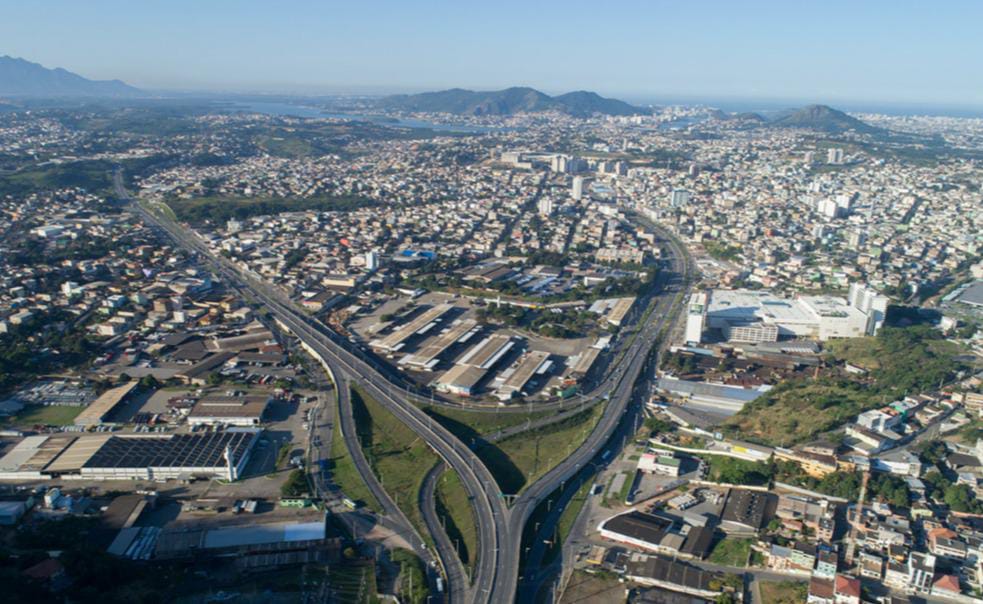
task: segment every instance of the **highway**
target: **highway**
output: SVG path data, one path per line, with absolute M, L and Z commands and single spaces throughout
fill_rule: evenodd
M 166 233 L 180 246 L 200 256 L 231 284 L 246 290 L 262 303 L 279 324 L 298 338 L 310 353 L 335 372 L 360 383 L 366 392 L 420 436 L 460 477 L 474 508 L 480 553 L 475 570 L 470 602 L 514 602 L 518 581 L 522 530 L 535 507 L 605 449 L 631 401 L 635 383 L 648 357 L 648 351 L 685 293 L 681 250 L 673 249 L 674 272 L 659 273 L 661 295 L 645 324 L 640 327 L 622 357 L 611 368 L 609 376 L 595 391 L 610 392 L 610 398 L 598 423 L 582 446 L 524 491 L 509 510 L 493 476 L 469 448 L 410 401 L 412 393 L 401 388 L 401 380 L 394 383 L 392 367 L 380 368 L 380 364 L 299 308 L 279 289 L 222 257 L 215 255 L 203 241 L 168 218 L 147 211 L 138 202 L 132 202 L 133 211 Z M 118 195 L 125 200 L 130 199 L 122 185 L 121 173 L 117 172 L 114 179 Z M 432 399 L 418 397 L 425 403 Z M 670 247 L 678 245 L 670 240 Z
M 538 505 L 557 489 L 572 491 L 578 487 L 577 475 L 589 464 L 602 465 L 607 462 L 603 457 L 605 450 L 613 452 L 605 459 L 614 459 L 624 440 L 613 437 L 620 427 L 633 426 L 628 414 L 639 376 L 649 358 L 648 352 L 664 327 L 670 326 L 685 299 L 690 272 L 690 264 L 687 253 L 673 237 L 664 237 L 671 254 L 670 260 L 671 270 L 660 272 L 659 297 L 646 322 L 640 328 L 624 356 L 620 367 L 613 372 L 618 381 L 601 418 L 591 434 L 580 448 L 521 494 L 512 507 L 513 513 L 511 531 L 521 539 L 522 529 Z M 544 552 L 543 543 L 554 535 L 560 515 L 556 509 L 542 523 L 532 541 L 531 555 L 527 561 L 529 570 L 526 574 L 531 579 L 520 594 L 520 601 L 534 598 L 538 587 L 539 567 Z M 519 559 L 522 543 L 513 543 L 515 558 Z M 573 492 L 563 492 L 559 500 L 568 502 Z
M 374 367 L 339 342 L 341 338 L 297 308 L 279 291 L 224 259 L 213 254 L 204 242 L 169 219 L 147 211 L 138 202 L 132 202 L 132 210 L 150 224 L 156 225 L 180 246 L 200 256 L 211 264 L 217 272 L 233 284 L 246 289 L 263 304 L 280 325 L 288 330 L 301 341 L 307 350 L 327 367 L 329 363 L 340 373 L 359 382 L 372 397 L 418 434 L 459 476 L 474 506 L 479 541 L 482 552 L 475 570 L 472 602 L 511 602 L 515 592 L 515 578 L 509 576 L 509 569 L 515 569 L 515 564 L 504 564 L 499 558 L 510 550 L 508 511 L 492 476 L 472 451 L 415 405 L 407 401 L 408 396 L 376 371 Z M 125 200 L 130 199 L 122 185 L 121 173 L 117 172 L 114 180 L 118 195 Z M 505 577 L 498 576 L 504 567 Z
M 443 462 L 439 462 L 427 473 L 419 494 L 419 506 L 427 526 L 435 542 L 448 582 L 447 593 L 451 602 L 469 601 L 472 596 L 470 584 L 462 563 L 457 553 L 457 549 L 449 538 L 437 513 L 435 493 L 437 482 L 447 467 Z M 469 552 L 473 557 L 479 552 Z
M 385 490 L 375 475 L 366 457 L 359 441 L 352 406 L 348 378 L 338 372 L 332 372 L 336 379 L 336 388 L 339 406 L 339 426 L 347 448 L 355 466 L 372 494 L 380 504 L 388 521 L 387 526 L 392 529 L 409 543 L 414 553 L 422 559 L 430 570 L 436 566 L 432 554 L 425 547 L 423 541 L 409 520 Z

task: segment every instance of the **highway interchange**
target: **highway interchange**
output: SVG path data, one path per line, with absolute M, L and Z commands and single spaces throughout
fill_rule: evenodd
M 438 557 L 448 580 L 447 593 L 452 601 L 483 603 L 515 602 L 519 584 L 523 529 L 538 506 L 557 490 L 563 491 L 589 464 L 602 462 L 607 450 L 618 451 L 624 440 L 613 438 L 636 398 L 636 383 L 650 357 L 649 352 L 677 313 L 685 296 L 690 268 L 686 253 L 673 238 L 665 238 L 670 255 L 667 269 L 660 271 L 653 301 L 634 334 L 625 339 L 629 343 L 608 369 L 607 378 L 584 397 L 585 404 L 604 404 L 603 413 L 586 440 L 566 458 L 518 495 L 510 508 L 491 474 L 473 450 L 423 411 L 414 401 L 438 404 L 449 404 L 410 390 L 391 367 L 377 361 L 295 305 L 283 291 L 211 251 L 206 243 L 158 210 L 152 212 L 126 194 L 120 172 L 114 178 L 118 197 L 131 201 L 133 211 L 165 233 L 180 246 L 204 260 L 233 287 L 262 304 L 278 325 L 296 337 L 307 351 L 323 365 L 338 389 L 341 429 L 357 467 L 397 530 L 413 532 L 410 523 L 377 482 L 357 443 L 346 384 L 353 382 L 421 437 L 458 476 L 473 505 L 479 545 L 479 551 L 471 585 L 467 585 L 455 551 L 444 534 L 433 535 Z M 429 531 L 436 533 L 432 508 L 433 479 L 426 482 L 431 492 L 420 494 Z M 417 536 L 412 546 L 425 561 L 432 559 Z M 553 527 L 545 522 L 539 533 L 552 534 Z

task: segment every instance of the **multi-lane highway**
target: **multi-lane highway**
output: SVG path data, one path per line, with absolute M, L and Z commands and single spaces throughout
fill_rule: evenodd
M 605 450 L 618 448 L 622 441 L 611 438 L 620 424 L 632 401 L 636 383 L 648 358 L 648 353 L 663 328 L 669 325 L 674 316 L 674 310 L 680 307 L 686 292 L 688 262 L 685 253 L 672 238 L 667 238 L 671 252 L 671 270 L 662 272 L 660 276 L 660 294 L 652 312 L 647 316 L 647 320 L 640 328 L 614 373 L 618 378 L 603 414 L 592 432 L 580 448 L 523 492 L 513 505 L 510 530 L 520 537 L 524 526 L 538 505 L 557 489 L 562 488 L 593 460 L 603 455 Z M 519 537 L 512 542 L 514 558 L 519 559 L 521 544 Z M 549 536 L 552 528 L 547 524 L 540 529 Z M 538 533 L 537 538 L 542 540 L 543 535 Z
M 509 550 L 508 519 L 509 513 L 490 473 L 471 450 L 415 405 L 407 401 L 406 393 L 398 389 L 360 356 L 351 352 L 340 337 L 293 305 L 282 292 L 213 253 L 204 242 L 161 214 L 150 212 L 135 202 L 132 209 L 149 223 L 157 226 L 180 246 L 200 256 L 231 284 L 249 291 L 253 297 L 263 303 L 272 316 L 303 343 L 306 349 L 322 362 L 351 379 L 357 380 L 370 395 L 420 436 L 459 476 L 474 506 L 478 535 L 481 551 L 475 571 L 472 602 L 511 602 L 515 590 L 515 579 L 508 572 L 516 566 L 499 560 Z M 116 181 L 117 194 L 123 199 L 129 199 L 122 185 L 121 176 L 117 172 Z M 500 568 L 505 570 L 505 578 L 501 576 Z
M 472 450 L 410 401 L 415 394 L 401 388 L 401 378 L 324 325 L 301 310 L 281 291 L 269 283 L 213 253 L 202 240 L 159 212 L 150 212 L 137 203 L 133 203 L 133 210 L 163 231 L 180 246 L 200 256 L 232 285 L 246 291 L 263 304 L 280 325 L 299 339 L 307 350 L 334 373 L 360 383 L 366 392 L 420 436 L 460 478 L 474 507 L 480 551 L 468 600 L 472 602 L 510 603 L 515 600 L 523 528 L 537 505 L 574 475 L 606 447 L 628 406 L 636 382 L 652 345 L 674 308 L 679 306 L 683 293 L 684 255 L 676 248 L 672 260 L 676 270 L 663 273 L 658 284 L 662 291 L 654 308 L 610 371 L 608 378 L 590 394 L 609 398 L 602 416 L 583 445 L 522 493 L 511 509 L 507 507 L 494 479 Z M 115 179 L 118 196 L 128 199 L 118 172 Z M 460 587 L 452 586 L 451 593 L 466 593 Z M 442 561 L 448 552 L 440 551 Z M 429 403 L 430 398 L 418 397 Z

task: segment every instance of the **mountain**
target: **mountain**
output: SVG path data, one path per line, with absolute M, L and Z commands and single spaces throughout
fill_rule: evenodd
M 719 109 L 715 109 L 710 112 L 710 117 L 720 121 L 732 121 L 753 124 L 766 122 L 766 119 L 758 113 L 750 112 L 732 113 L 728 113 Z
M 118 80 L 99 81 L 90 80 L 61 68 L 49 69 L 39 64 L 22 59 L 8 56 L 0 56 L 0 94 L 37 97 L 66 96 L 98 96 L 127 97 L 139 95 L 141 91 Z
M 385 97 L 379 101 L 379 108 L 415 112 L 450 113 L 464 115 L 493 115 L 500 116 L 517 114 L 556 111 L 576 116 L 586 116 L 596 113 L 611 115 L 631 115 L 647 113 L 646 110 L 632 106 L 619 100 L 604 98 L 592 92 L 578 91 L 552 97 L 532 88 L 524 87 L 514 87 L 497 91 L 474 91 L 456 88 L 448 90 L 409 95 L 396 95 Z
M 554 97 L 553 100 L 558 102 L 566 108 L 573 115 L 590 115 L 594 113 L 619 116 L 636 115 L 650 112 L 634 106 L 620 100 L 602 97 L 594 92 L 584 91 L 575 91 Z
M 870 125 L 843 112 L 824 105 L 811 105 L 801 109 L 785 114 L 773 120 L 769 125 L 778 127 L 812 129 L 833 134 L 837 134 L 852 130 L 861 133 L 872 134 L 884 132 L 881 128 Z

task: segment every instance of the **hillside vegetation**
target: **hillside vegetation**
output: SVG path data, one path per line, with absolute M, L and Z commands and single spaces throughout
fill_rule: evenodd
M 733 436 L 776 446 L 787 446 L 811 439 L 842 424 L 861 412 L 890 402 L 904 396 L 933 390 L 953 378 L 960 366 L 954 357 L 958 348 L 944 340 L 942 334 L 928 325 L 904 328 L 884 327 L 877 336 L 828 342 L 829 360 L 833 363 L 850 363 L 870 372 L 863 378 L 830 373 L 817 379 L 801 379 L 784 382 L 748 405 L 722 425 L 724 430 Z

